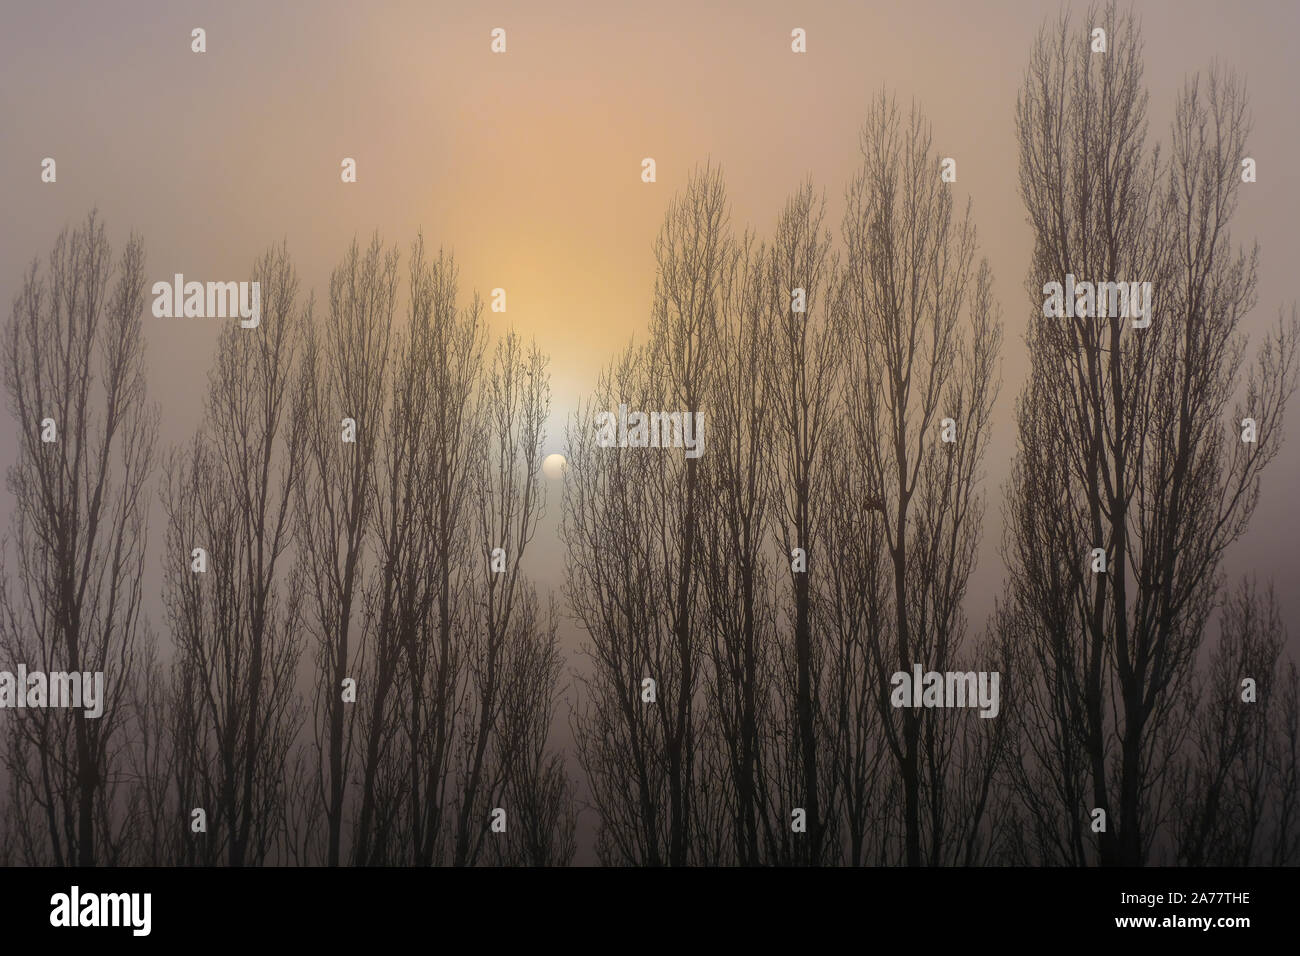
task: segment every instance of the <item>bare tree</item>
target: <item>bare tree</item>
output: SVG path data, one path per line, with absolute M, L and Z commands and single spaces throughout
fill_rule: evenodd
M 304 414 L 306 473 L 297 493 L 298 543 L 305 561 L 313 613 L 307 617 L 318 646 L 315 703 L 317 746 L 322 757 L 319 773 L 320 799 L 325 804 L 328 832 L 327 863 L 333 867 L 340 863 L 342 831 L 358 710 L 344 699 L 344 680 L 352 679 L 358 688 L 367 650 L 359 635 L 367 537 L 372 528 L 376 486 L 376 464 L 388 386 L 392 331 L 398 281 L 396 250 L 386 251 L 376 235 L 364 253 L 353 243 L 344 261 L 331 275 L 329 312 L 323 329 L 310 328 L 305 352 L 308 383 Z
M 286 800 L 283 768 L 302 716 L 294 679 L 301 650 L 301 588 L 284 567 L 292 529 L 292 502 L 300 481 L 306 436 L 296 375 L 303 324 L 311 321 L 311 304 L 298 305 L 298 279 L 284 244 L 271 249 L 254 265 L 253 280 L 261 286 L 262 322 L 255 331 L 228 324 L 220 336 L 201 428 L 186 450 L 171 455 L 163 501 L 168 515 L 167 549 L 163 556 L 164 600 L 178 656 L 170 702 L 183 710 L 172 729 L 182 772 L 177 808 L 188 827 L 191 808 L 203 808 L 209 823 L 206 835 L 190 834 L 194 855 L 186 851 L 183 858 L 240 865 L 265 863 L 282 836 L 278 828 Z
M 568 426 L 565 450 L 567 461 L 562 532 L 568 551 L 566 591 L 572 611 L 589 636 L 584 651 L 590 666 L 579 678 L 585 699 L 574 708 L 573 729 L 593 805 L 598 813 L 597 852 L 603 862 L 659 866 L 667 862 L 665 813 L 667 782 L 661 720 L 655 712 L 666 682 L 650 653 L 660 647 L 664 612 L 660 597 L 661 571 L 646 528 L 648 522 L 663 520 L 648 487 L 643 459 L 635 459 L 636 450 L 598 446 L 595 414 L 615 408 L 622 401 L 640 407 L 645 379 L 643 351 L 630 348 L 612 369 L 605 370 L 589 403 L 583 403 Z
M 1274 692 L 1281 705 L 1276 708 L 1275 729 L 1270 734 L 1270 746 L 1268 754 L 1268 795 L 1266 799 L 1265 822 L 1270 839 L 1265 840 L 1259 856 L 1270 866 L 1293 865 L 1300 859 L 1300 816 L 1297 805 L 1300 801 L 1300 672 L 1293 660 L 1288 662 L 1280 675 L 1281 693 Z
M 878 698 L 880 674 L 870 652 L 871 635 L 880 633 L 887 608 L 883 524 L 857 494 L 845 490 L 866 488 L 865 469 L 847 433 L 841 432 L 828 461 L 837 489 L 827 496 L 823 544 L 819 550 L 819 577 L 823 577 L 821 617 L 828 637 L 826 690 L 832 765 L 840 798 L 840 840 L 844 857 L 850 865 L 890 863 L 888 853 L 898 829 L 891 808 L 898 804 L 897 783 L 886 772 L 893 759 L 886 746 Z
M 395 853 L 409 788 L 402 757 L 415 761 L 414 751 L 401 752 L 399 739 L 409 708 L 419 708 L 418 701 L 405 706 L 400 697 L 408 653 L 424 639 L 424 629 L 433 606 L 433 572 L 438 560 L 432 548 L 429 467 L 433 455 L 426 444 L 432 411 L 438 400 L 434 348 L 437 335 L 430 325 L 433 314 L 433 287 L 421 235 L 413 245 L 410 266 L 410 313 L 408 325 L 394 346 L 394 372 L 377 459 L 378 472 L 373 517 L 374 572 L 366 591 L 366 623 L 375 647 L 365 675 L 366 692 L 360 803 L 352 858 L 360 864 L 381 863 Z
M 486 336 L 477 295 L 465 309 L 458 308 L 457 267 L 449 253 L 428 260 L 422 237 L 412 246 L 409 324 L 395 335 L 392 378 L 382 386 L 383 427 L 376 451 L 374 498 L 361 565 L 364 704 L 355 730 L 360 768 L 352 857 L 358 864 L 566 861 L 572 856 L 573 794 L 556 754 L 546 747 L 560 665 L 553 612 L 544 616 L 521 564 L 542 512 L 540 461 L 550 394 L 545 357 L 510 332 L 499 340 L 490 364 L 484 365 Z M 506 810 L 505 836 L 489 827 L 497 809 Z
M 1285 824 L 1270 833 L 1268 815 L 1274 796 L 1273 781 L 1285 781 L 1288 769 L 1293 780 L 1295 769 L 1275 766 L 1270 759 L 1278 736 L 1276 723 L 1285 706 L 1278 690 L 1285 692 L 1280 658 L 1285 635 L 1272 590 L 1260 595 L 1253 582 L 1244 582 L 1224 602 L 1219 637 L 1212 649 L 1208 669 L 1190 682 L 1185 692 L 1192 722 L 1190 754 L 1179 777 L 1183 799 L 1175 805 L 1178 865 L 1246 866 L 1270 860 L 1258 851 L 1286 844 Z
M 499 736 L 507 745 L 497 745 L 497 759 L 512 760 L 499 791 L 510 814 L 509 838 L 494 837 L 481 855 L 494 862 L 507 865 L 568 866 L 576 852 L 576 804 L 574 783 L 568 778 L 563 755 L 547 746 L 549 732 L 555 713 L 563 658 L 557 648 L 558 611 L 553 601 L 542 619 L 531 591 L 523 595 L 519 613 L 527 622 L 513 648 L 510 677 Z
M 22 858 L 30 863 L 89 866 L 118 857 L 112 819 L 122 817 L 114 794 L 125 769 L 121 737 L 145 638 L 141 617 L 148 483 L 154 462 L 157 411 L 147 403 L 142 328 L 145 287 L 143 245 L 133 236 L 115 267 L 102 224 L 92 211 L 81 228 L 59 234 L 44 275 L 34 261 L 16 298 L 4 343 L 4 378 L 10 409 L 18 424 L 18 458 L 6 477 L 15 502 L 12 523 L 16 567 L 4 575 L 2 642 L 8 658 L 36 670 L 103 674 L 102 716 L 88 717 L 82 707 L 34 707 L 11 712 L 5 754 Z
M 1096 56 L 1068 17 L 1040 34 L 1018 103 L 1022 193 L 1036 240 L 1028 284 L 1035 312 L 1027 339 L 1033 371 L 1018 408 L 1019 444 L 1008 500 L 1010 589 L 1004 612 L 1020 671 L 1022 752 L 1016 790 L 1036 830 L 1039 856 L 1049 861 L 1138 865 L 1148 861 L 1160 825 L 1181 795 L 1171 772 L 1195 711 L 1181 704 L 1220 587 L 1219 568 L 1224 549 L 1243 532 L 1258 497 L 1260 473 L 1280 447 L 1283 408 L 1296 385 L 1296 323 L 1278 323 L 1247 382 L 1247 407 L 1230 422 L 1225 413 L 1238 382 L 1244 347 L 1238 325 L 1255 303 L 1256 253 L 1234 250 L 1228 233 L 1249 124 L 1242 85 L 1219 71 L 1187 81 L 1176 106 L 1169 162 L 1147 147 L 1140 35 L 1135 21 L 1112 6 L 1087 18 L 1107 30 L 1110 48 Z M 1097 284 L 1096 318 L 1071 307 L 1059 316 L 1043 305 L 1048 284 L 1070 276 Z M 1150 325 L 1142 328 L 1103 294 L 1100 283 L 1151 282 Z M 1082 823 L 1098 809 L 1106 816 L 1094 850 Z M 1257 442 L 1236 440 L 1242 415 L 1260 423 Z
M 478 444 L 483 434 L 478 393 L 486 344 L 481 301 L 476 295 L 465 308 L 458 304 L 458 270 L 453 256 L 442 251 L 432 264 L 426 260 L 421 239 L 413 251 L 411 275 L 412 318 L 411 339 L 419 348 L 418 374 L 429 383 L 418 468 L 424 493 L 419 504 L 422 574 L 418 603 L 422 610 L 403 633 L 404 677 L 408 685 L 404 714 L 409 826 L 406 830 L 416 864 L 428 865 L 452 857 L 455 815 L 447 785 L 453 774 L 457 728 L 465 707 L 467 618 L 473 613 L 472 581 L 476 563 L 485 557 L 471 548 L 474 497 L 483 493 Z
M 155 643 L 142 656 L 132 704 L 131 745 L 127 751 L 131 784 L 125 831 L 129 833 L 133 849 L 129 861 L 150 865 L 175 863 L 183 860 L 182 833 L 187 829 L 188 817 L 181 815 L 175 785 L 178 735 L 172 722 L 177 710 L 173 702 L 168 670 L 158 660 L 158 649 Z
M 957 219 L 950 187 L 941 181 L 939 157 L 932 149 L 929 126 L 914 107 L 908 117 L 883 92 L 870 114 L 862 138 L 863 166 L 848 190 L 844 230 L 847 248 L 842 329 L 850 351 L 848 406 L 862 486 L 858 508 L 876 512 L 888 562 L 885 587 L 868 591 L 882 605 L 870 618 L 880 626 L 866 635 L 878 681 L 877 700 L 888 747 L 901 777 L 905 863 L 940 863 L 951 849 L 942 809 L 949 768 L 939 754 L 946 734 L 937 726 L 948 718 L 892 705 L 887 674 L 920 664 L 931 670 L 946 671 L 962 651 L 966 629 L 960 606 L 972 568 L 982 512 L 978 472 L 988 439 L 1001 330 L 987 262 L 975 263 L 975 231 L 968 211 Z
M 765 756 L 771 731 L 771 709 L 775 706 L 776 630 L 769 520 L 771 490 L 769 394 L 763 383 L 771 309 L 766 250 L 747 235 L 725 263 L 719 306 L 718 342 L 709 398 L 709 467 L 704 474 L 702 522 L 704 598 L 708 612 L 710 704 L 725 757 L 722 767 L 708 776 L 729 797 L 726 832 L 731 834 L 730 856 L 743 865 L 758 865 L 785 833 L 780 806 L 773 808 Z
M 567 588 L 577 615 L 593 640 L 588 650 L 595 671 L 588 682 L 588 709 L 577 721 L 580 748 L 602 819 L 602 849 L 609 858 L 678 866 L 701 861 L 691 835 L 699 820 L 712 817 L 715 795 L 702 787 L 696 762 L 708 711 L 702 678 L 709 643 L 702 631 L 706 613 L 698 593 L 704 574 L 699 528 L 703 516 L 701 460 L 677 452 L 598 448 L 593 441 L 594 409 L 582 411 L 569 432 L 570 483 L 566 486 L 565 536 L 572 566 Z M 655 246 L 658 271 L 647 347 L 629 353 L 597 391 L 596 401 L 637 409 L 700 413 L 708 395 L 724 269 L 730 252 L 727 205 L 720 170 L 708 167 L 692 174 L 684 194 L 673 199 Z M 639 687 L 645 677 L 657 682 L 654 707 L 643 704 Z M 632 766 L 636 791 L 617 778 Z
M 669 836 L 667 862 L 677 867 L 689 862 L 691 822 L 701 809 L 692 802 L 709 796 L 698 784 L 694 762 L 701 719 L 695 715 L 706 643 L 702 637 L 698 592 L 702 571 L 698 527 L 702 510 L 700 499 L 700 457 L 659 454 L 648 471 L 653 496 L 663 506 L 663 518 L 646 526 L 660 555 L 662 580 L 667 586 L 665 622 L 671 633 L 670 644 L 651 649 L 650 662 L 662 676 L 658 712 L 662 722 L 668 781 Z M 658 267 L 647 354 L 652 403 L 646 407 L 697 413 L 697 421 L 708 417 L 702 405 L 708 393 L 708 380 L 716 346 L 717 316 L 724 264 L 730 252 L 729 211 L 720 168 L 709 167 L 693 172 L 683 195 L 671 201 L 654 250 Z
M 826 660 L 819 601 L 828 565 L 818 553 L 831 499 L 835 492 L 828 459 L 839 436 L 841 366 L 844 350 L 833 312 L 839 282 L 837 257 L 831 253 L 831 235 L 823 226 L 825 204 L 808 180 L 787 202 L 779 218 L 767 261 L 765 378 L 772 521 L 788 576 L 787 624 L 790 636 L 782 698 L 793 704 L 792 721 L 798 745 L 783 757 L 795 787 L 784 795 L 783 804 L 806 810 L 806 837 L 790 848 L 790 860 L 820 864 L 832 822 L 837 776 L 829 773 L 827 744 L 834 739 L 823 710 L 822 681 Z
M 521 562 L 542 514 L 541 463 L 550 398 L 547 363 L 534 344 L 527 349 L 512 331 L 498 340 L 490 370 L 483 380 L 483 430 L 477 451 L 479 487 L 476 527 L 479 555 L 473 561 L 477 615 L 465 623 L 469 638 L 465 651 L 470 693 L 461 735 L 462 760 L 458 776 L 458 813 L 453 863 L 463 866 L 478 861 L 493 811 L 500 808 L 497 801 L 508 793 L 518 762 L 527 759 L 526 744 L 545 740 L 549 709 L 556 669 L 549 657 L 555 653 L 555 624 L 540 619 L 535 591 L 521 572 Z

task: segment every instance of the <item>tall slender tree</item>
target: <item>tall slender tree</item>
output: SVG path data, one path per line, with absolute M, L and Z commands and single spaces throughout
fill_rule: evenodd
M 170 456 L 163 501 L 168 516 L 163 597 L 178 660 L 170 700 L 182 710 L 173 744 L 185 773 L 176 806 L 187 827 L 191 808 L 203 808 L 208 820 L 206 835 L 192 839 L 182 859 L 236 866 L 277 861 L 271 852 L 283 849 L 279 823 L 287 800 L 283 768 L 303 716 L 295 682 L 301 647 L 301 588 L 287 567 L 294 507 L 306 444 L 298 366 L 304 325 L 311 321 L 312 303 L 299 304 L 299 280 L 284 244 L 269 249 L 254 265 L 252 281 L 259 282 L 262 320 L 254 331 L 229 323 L 219 337 L 201 428 L 188 447 Z
M 1171 771 L 1195 711 L 1181 705 L 1218 595 L 1223 551 L 1243 532 L 1259 496 L 1260 474 L 1280 447 L 1283 409 L 1296 384 L 1297 323 L 1277 323 L 1248 378 L 1240 414 L 1227 417 L 1244 357 L 1241 323 L 1255 304 L 1257 251 L 1234 248 L 1229 232 L 1249 124 L 1241 82 L 1219 70 L 1187 80 L 1176 104 L 1168 160 L 1148 146 L 1139 26 L 1111 5 L 1087 18 L 1107 31 L 1109 51 L 1097 56 L 1068 16 L 1039 35 L 1017 104 L 1021 189 L 1035 241 L 1028 285 L 1033 312 L 1027 340 L 1032 371 L 1018 408 L 1019 444 L 1009 491 L 1007 556 L 1011 578 L 1004 620 L 1019 662 L 1022 733 L 1015 785 L 1045 861 L 1138 865 L 1147 862 L 1172 805 L 1185 799 Z M 1149 324 L 1126 313 L 1100 283 L 1151 282 Z M 1050 282 L 1065 283 L 1067 275 L 1098 286 L 1092 311 L 1085 294 L 1058 313 L 1045 302 Z M 1255 442 L 1240 440 L 1245 417 L 1259 423 Z M 1104 830 L 1084 825 L 1104 812 Z
M 318 646 L 315 702 L 317 745 L 321 755 L 319 775 L 320 797 L 326 808 L 328 865 L 338 866 L 342 855 L 343 826 L 359 708 L 344 698 L 346 679 L 356 691 L 367 653 L 361 624 L 368 541 L 375 504 L 377 458 L 390 373 L 392 335 L 398 282 L 396 250 L 386 250 L 376 234 L 364 253 L 354 241 L 344 261 L 331 275 L 328 313 L 323 328 L 310 327 L 305 352 L 307 382 L 302 427 L 307 433 L 305 475 L 297 494 L 298 543 L 304 557 L 312 609 L 306 620 Z
M 148 497 L 157 433 L 157 409 L 148 402 L 142 329 L 145 288 L 143 243 L 133 235 L 116 263 L 99 217 L 93 211 L 82 226 L 59 235 L 43 274 L 35 261 L 24 277 L 4 337 L 3 374 L 10 410 L 18 424 L 18 454 L 6 477 L 14 501 L 12 549 L 16 563 L 6 566 L 0 600 L 0 642 L 8 658 L 35 671 L 78 673 L 84 695 L 86 675 L 102 673 L 104 685 L 94 718 L 82 707 L 33 707 L 9 712 L 4 760 L 10 776 L 11 832 L 26 862 L 87 866 L 118 861 L 122 852 L 114 830 L 124 818 L 116 790 L 125 771 L 123 731 L 145 641 L 142 607 Z
M 604 448 L 594 443 L 595 405 L 580 412 L 569 432 L 570 481 L 566 486 L 564 532 L 572 569 L 566 586 L 576 614 L 591 637 L 587 708 L 576 721 L 580 750 L 602 818 L 601 849 L 607 858 L 678 866 L 708 858 L 707 844 L 694 842 L 699 820 L 713 817 L 717 795 L 701 786 L 699 759 L 708 713 L 704 678 L 708 644 L 704 629 L 706 609 L 699 593 L 705 570 L 699 524 L 704 520 L 702 457 L 671 449 Z M 720 169 L 708 167 L 693 173 L 683 193 L 672 200 L 656 243 L 657 276 L 647 345 L 631 350 L 603 379 L 593 400 L 605 409 L 670 410 L 697 415 L 698 439 L 708 444 L 711 413 L 702 407 L 710 393 L 709 377 L 716 349 L 718 311 L 731 244 L 728 207 Z M 654 680 L 654 706 L 642 695 L 641 681 Z M 628 766 L 634 767 L 635 791 L 618 779 Z
M 834 738 L 825 721 L 822 681 L 826 660 L 820 602 L 827 564 L 819 554 L 834 487 L 828 460 L 839 435 L 843 347 L 833 312 L 840 279 L 830 233 L 824 226 L 825 204 L 808 180 L 787 202 L 779 218 L 767 259 L 766 300 L 769 306 L 764 364 L 772 522 L 787 573 L 788 654 L 784 669 L 789 678 L 782 688 L 784 699 L 793 703 L 792 722 L 797 744 L 783 760 L 796 784 L 782 802 L 806 811 L 806 837 L 791 858 L 811 863 L 822 863 L 838 780 L 829 770 L 827 746 Z
M 872 109 L 862 136 L 863 165 L 848 190 L 844 229 L 847 248 L 842 326 L 850 350 L 848 417 L 854 424 L 850 436 L 863 486 L 858 507 L 878 521 L 886 558 L 885 587 L 868 589 L 880 606 L 869 617 L 880 626 L 866 635 L 878 688 L 876 695 L 886 742 L 901 779 L 903 859 L 910 866 L 940 863 L 950 834 L 941 826 L 948 768 L 938 754 L 945 741 L 941 715 L 892 705 L 889 674 L 919 666 L 946 672 L 962 652 L 966 636 L 961 604 L 973 565 L 982 514 L 979 468 L 988 442 L 991 410 L 996 394 L 1000 323 L 987 262 L 975 260 L 976 238 L 969 207 L 957 216 L 950 186 L 942 181 L 928 123 L 914 106 L 906 117 L 884 92 Z

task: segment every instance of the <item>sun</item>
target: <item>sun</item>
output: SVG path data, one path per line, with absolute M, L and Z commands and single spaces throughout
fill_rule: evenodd
M 548 478 L 557 479 L 561 477 L 566 466 L 566 460 L 563 455 L 557 453 L 549 455 L 545 458 L 542 464 L 542 471 Z

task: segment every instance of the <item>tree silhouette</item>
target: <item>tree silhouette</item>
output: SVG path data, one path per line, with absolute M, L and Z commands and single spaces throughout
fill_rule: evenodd
M 81 227 L 59 234 L 43 275 L 35 261 L 25 275 L 4 337 L 3 372 L 10 410 L 19 425 L 18 458 L 6 476 L 14 500 L 12 545 L 17 567 L 5 567 L 0 639 L 8 659 L 38 670 L 104 674 L 102 716 L 89 719 L 82 708 L 33 707 L 9 712 L 4 763 L 11 776 L 9 834 L 26 862 L 86 866 L 117 861 L 125 851 L 117 832 L 124 822 L 117 791 L 127 766 L 122 744 L 137 666 L 148 654 L 141 616 L 148 483 L 154 463 L 157 410 L 147 402 L 142 326 L 145 290 L 143 241 L 132 236 L 114 268 L 111 247 L 94 211 Z
M 768 763 L 773 712 L 779 705 L 776 696 L 776 621 L 769 499 L 772 477 L 768 462 L 769 394 L 764 384 L 768 330 L 772 327 L 766 249 L 748 235 L 734 249 L 723 265 L 716 360 L 709 391 L 709 467 L 703 474 L 702 538 L 708 543 L 703 552 L 703 599 L 708 611 L 710 705 L 720 739 L 721 766 L 707 768 L 711 777 L 727 783 L 718 789 L 728 795 L 725 834 L 730 833 L 729 855 L 743 865 L 757 865 L 769 857 L 786 832 Z
M 825 663 L 824 630 L 817 618 L 814 589 L 822 584 L 824 567 L 819 550 L 835 486 L 829 464 L 831 449 L 840 440 L 837 411 L 842 405 L 842 341 L 833 321 L 834 298 L 839 280 L 837 258 L 831 253 L 832 237 L 823 226 L 825 204 L 808 181 L 788 200 L 779 218 L 767 259 L 766 300 L 769 305 L 764 370 L 771 519 L 788 577 L 788 648 L 783 656 L 782 697 L 794 705 L 787 717 L 798 743 L 783 759 L 792 786 L 783 795 L 782 805 L 806 810 L 806 846 L 788 846 L 789 859 L 810 863 L 822 862 L 838 777 L 828 771 L 826 748 L 835 739 L 823 713 L 822 682 Z M 793 559 L 797 548 L 804 554 L 799 563 Z M 791 828 L 783 826 L 780 833 L 789 838 Z
M 703 628 L 706 610 L 699 594 L 705 571 L 699 525 L 704 515 L 701 457 L 631 448 L 606 449 L 594 444 L 595 408 L 704 413 L 705 430 L 712 417 L 701 406 L 709 393 L 720 295 L 731 246 L 726 199 L 720 169 L 708 167 L 693 173 L 683 194 L 672 200 L 654 248 L 658 265 L 648 341 L 604 374 L 593 401 L 570 427 L 563 535 L 570 555 L 567 591 L 575 613 L 592 639 L 587 651 L 592 669 L 583 682 L 589 695 L 575 725 L 579 751 L 601 818 L 598 852 L 607 860 L 677 866 L 708 861 L 708 844 L 695 842 L 700 820 L 714 819 L 718 794 L 703 788 L 699 763 L 708 715 L 703 679 L 708 643 Z M 641 680 L 649 678 L 657 685 L 653 705 L 642 699 Z
M 1005 587 L 985 628 L 974 632 L 963 614 L 984 516 L 983 473 L 999 386 L 1002 316 L 968 203 L 959 207 L 923 113 L 883 90 L 869 108 L 839 227 L 827 225 L 825 196 L 809 177 L 776 209 L 769 232 L 735 229 L 721 168 L 707 161 L 670 200 L 654 244 L 655 272 L 645 331 L 614 356 L 568 423 L 561 523 L 567 606 L 529 580 L 547 494 L 541 466 L 552 399 L 548 356 L 512 328 L 496 328 L 450 252 L 415 239 L 406 262 L 379 238 L 352 246 L 331 274 L 325 310 L 303 289 L 284 242 L 254 261 L 263 317 L 255 330 L 227 323 L 217 339 L 198 429 L 166 457 L 159 487 L 164 642 L 155 642 L 141 614 L 158 415 L 146 397 L 143 242 L 133 236 L 116 262 L 95 213 L 24 273 L 3 340 L 3 377 L 18 435 L 11 534 L 0 550 L 0 651 L 32 669 L 106 673 L 102 718 L 75 707 L 24 707 L 4 716 L 0 862 L 36 864 L 551 866 L 573 862 L 580 799 L 594 812 L 598 859 L 615 865 L 1286 865 L 1300 860 L 1300 680 L 1271 583 L 1226 580 L 1224 557 L 1248 527 L 1300 376 L 1300 317 L 1283 312 L 1248 356 L 1245 326 L 1257 302 L 1257 253 L 1230 235 L 1251 125 L 1244 83 L 1220 66 L 1183 81 L 1164 145 L 1149 140 L 1140 29 L 1112 3 L 1086 15 L 1108 35 L 1105 52 L 1066 14 L 1038 33 L 1015 107 L 1020 190 L 1030 231 L 1028 376 L 1015 407 L 1017 442 L 1004 502 Z M 996 671 L 1001 712 L 987 720 L 974 707 L 895 706 L 893 674 Z M 693 425 L 696 449 L 608 443 L 608 414 L 622 408 L 658 429 Z M 559 633 L 567 613 L 583 631 L 581 664 L 567 679 Z M 582 781 L 551 734 L 567 715 Z
M 979 818 L 943 818 L 952 717 L 891 706 L 888 675 L 920 664 L 927 670 L 947 671 L 960 658 L 966 633 L 961 603 L 973 565 L 982 511 L 978 482 L 997 387 L 995 366 L 1000 343 L 999 312 L 986 262 L 975 263 L 975 230 L 968 211 L 957 219 L 949 186 L 942 183 L 928 125 L 915 108 L 904 118 L 894 101 L 882 93 L 868 118 L 862 137 L 863 166 L 849 188 L 844 230 L 847 248 L 842 326 L 850 354 L 848 400 L 853 487 L 860 489 L 859 513 L 844 515 L 852 526 L 879 520 L 883 581 L 862 583 L 868 599 L 866 633 L 885 742 L 901 777 L 905 863 L 912 866 L 943 861 L 948 839 L 977 825 Z M 965 771 L 988 775 L 993 768 L 972 764 Z M 945 420 L 950 420 L 953 441 L 944 441 Z
M 323 329 L 309 328 L 305 353 L 307 384 L 302 427 L 307 433 L 307 465 L 297 496 L 298 543 L 305 560 L 312 612 L 307 619 L 318 646 L 315 704 L 317 745 L 322 756 L 319 775 L 328 828 L 327 864 L 340 865 L 347 783 L 354 754 L 357 710 L 343 700 L 344 679 L 359 680 L 368 649 L 360 623 L 365 553 L 375 506 L 376 465 L 391 358 L 391 339 L 398 283 L 396 251 L 385 251 L 377 235 L 363 254 L 354 241 L 343 263 L 331 275 L 328 315 Z M 344 419 L 354 423 L 353 441 L 344 440 Z
M 1176 105 L 1169 158 L 1148 149 L 1138 27 L 1112 6 L 1089 17 L 1113 38 L 1108 53 L 1095 56 L 1067 17 L 1040 34 L 1017 106 L 1022 192 L 1035 240 L 1028 285 L 1034 310 L 1027 339 L 1033 370 L 1018 407 L 1019 445 L 1009 489 L 1007 557 L 1011 578 L 1003 620 L 1019 674 L 1016 717 L 1022 724 L 1022 753 L 1012 763 L 1019 800 L 1031 820 L 1040 859 L 1052 862 L 1140 865 L 1149 859 L 1158 830 L 1174 804 L 1186 799 L 1171 768 L 1194 711 L 1183 705 L 1210 616 L 1218 600 L 1223 550 L 1242 533 L 1258 498 L 1261 471 L 1279 450 L 1284 403 L 1295 388 L 1297 324 L 1280 322 L 1261 349 L 1237 415 L 1227 417 L 1244 353 L 1238 325 L 1255 303 L 1256 253 L 1233 249 L 1227 228 L 1237 203 L 1238 169 L 1249 127 L 1241 84 L 1218 70 L 1186 82 Z M 1128 317 L 1044 317 L 1044 285 L 1071 275 L 1090 282 L 1150 281 L 1153 289 L 1151 326 L 1136 329 Z M 1093 841 L 1083 828 L 1093 808 L 1105 811 L 1107 826 Z M 1260 423 L 1257 443 L 1238 441 L 1238 424 L 1249 415 Z M 1092 548 L 1106 555 L 1105 573 L 1092 572 Z
M 302 717 L 295 682 L 301 647 L 301 582 L 287 569 L 294 501 L 308 441 L 300 408 L 303 397 L 297 369 L 303 325 L 311 320 L 312 305 L 298 306 L 298 279 L 285 245 L 274 247 L 256 262 L 252 275 L 261 289 L 262 321 L 256 331 L 229 324 L 222 330 L 209 383 L 203 425 L 190 444 L 170 455 L 163 497 L 168 520 L 164 556 L 164 602 L 177 653 L 172 679 L 177 816 L 188 825 L 191 808 L 204 808 L 209 829 L 182 843 L 181 860 L 236 866 L 274 861 L 287 797 L 285 763 Z M 206 552 L 207 570 L 196 574 L 191 553 L 198 547 Z

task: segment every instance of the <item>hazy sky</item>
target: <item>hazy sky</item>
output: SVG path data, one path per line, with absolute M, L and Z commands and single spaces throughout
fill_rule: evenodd
M 1021 336 L 1033 305 L 1023 290 L 1031 239 L 1018 194 L 1013 108 L 1035 33 L 1060 7 L 1032 2 L 780 3 L 776 2 L 528 3 L 73 3 L 7 4 L 0 23 L 0 298 L 7 315 L 25 265 L 97 204 L 116 250 L 134 229 L 145 237 L 149 283 L 180 272 L 197 280 L 240 280 L 267 245 L 285 237 L 305 285 L 324 297 L 328 276 L 355 234 L 365 241 L 374 230 L 405 252 L 420 227 L 432 244 L 455 247 L 465 291 L 507 288 L 509 321 L 551 354 L 555 415 L 548 451 L 562 450 L 561 422 L 631 336 L 644 337 L 653 282 L 653 243 L 669 198 L 696 164 L 709 159 L 723 167 L 737 225 L 770 232 L 784 199 L 808 174 L 827 193 L 830 224 L 838 230 L 844 188 L 858 162 L 857 139 L 871 99 L 883 86 L 919 103 L 933 122 L 935 146 L 958 161 L 958 195 L 972 197 L 982 253 L 990 259 L 1006 321 L 1002 389 L 987 470 L 988 513 L 967 609 L 973 626 L 982 628 L 1002 579 L 1000 490 L 1014 445 L 1012 406 L 1028 364 Z M 1165 140 L 1175 94 L 1186 77 L 1218 60 L 1246 75 L 1255 124 L 1249 143 L 1260 181 L 1244 188 L 1233 236 L 1261 245 L 1260 304 L 1245 326 L 1254 335 L 1296 298 L 1300 188 L 1284 163 L 1300 153 L 1295 104 L 1300 74 L 1292 44 L 1300 23 L 1300 3 L 1140 2 L 1152 137 Z M 1249 537 L 1230 552 L 1229 571 L 1252 570 L 1277 582 L 1296 647 L 1300 608 L 1295 586 L 1300 533 L 1292 502 L 1300 474 L 1300 407 L 1293 407 L 1284 452 L 1269 471 Z M 163 444 L 184 440 L 194 429 L 219 321 L 146 318 L 152 396 L 162 402 Z M 531 562 L 541 586 L 560 586 L 559 483 L 552 482 L 548 515 Z M 0 467 L 12 456 L 14 422 L 0 420 Z M 340 183 L 340 160 L 356 158 L 359 183 Z M 490 54 L 489 32 L 507 29 L 508 53 Z M 793 27 L 807 30 L 807 55 L 789 51 Z M 656 158 L 658 183 L 641 183 L 640 161 Z M 45 156 L 57 159 L 57 184 L 39 181 Z M 193 27 L 207 32 L 207 53 L 190 52 Z M 6 526 L 11 498 L 0 489 L 0 515 Z

